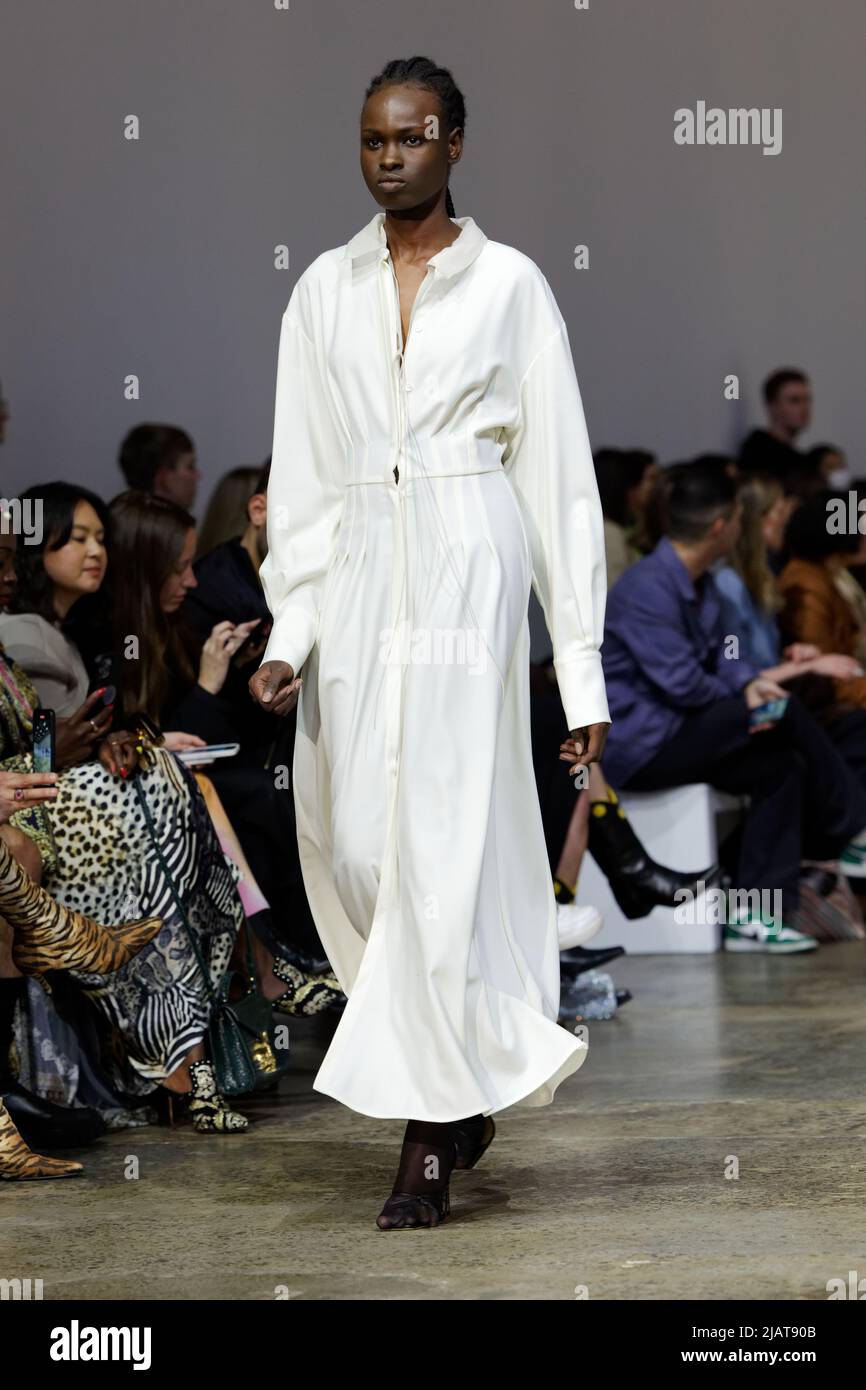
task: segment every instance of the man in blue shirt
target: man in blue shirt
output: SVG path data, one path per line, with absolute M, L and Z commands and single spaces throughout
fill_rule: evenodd
M 639 791 L 700 782 L 751 798 L 743 827 L 738 873 L 740 888 L 781 893 L 782 919 L 767 921 L 754 911 L 725 926 L 726 948 L 786 952 L 814 949 L 815 941 L 785 924 L 798 905 L 801 858 L 834 859 L 851 847 L 855 861 L 866 859 L 866 792 L 818 723 L 792 695 L 781 718 L 755 724 L 749 713 L 787 692 L 737 656 L 737 643 L 723 632 L 720 597 L 708 569 L 735 545 L 741 520 L 733 480 L 718 466 L 698 463 L 671 468 L 663 484 L 665 535 L 653 552 L 630 568 L 608 594 L 602 655 L 612 723 L 604 753 L 604 773 L 614 785 Z

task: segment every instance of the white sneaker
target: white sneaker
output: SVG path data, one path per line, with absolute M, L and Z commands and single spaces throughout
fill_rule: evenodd
M 723 932 L 723 946 L 726 951 L 742 952 L 757 951 L 775 954 L 801 953 L 815 950 L 819 944 L 816 939 L 782 923 L 766 923 L 757 918 L 749 918 L 743 921 L 726 925 Z
M 603 918 L 600 912 L 592 906 L 571 904 L 557 904 L 557 922 L 560 951 L 583 945 L 593 937 L 603 927 Z

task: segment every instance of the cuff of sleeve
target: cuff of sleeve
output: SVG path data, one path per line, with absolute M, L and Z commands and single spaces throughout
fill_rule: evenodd
M 305 608 L 288 606 L 281 609 L 274 621 L 268 643 L 262 658 L 262 664 L 271 661 L 284 661 L 290 664 L 296 676 L 308 657 L 316 638 L 318 625 L 316 619 Z
M 582 655 L 554 661 L 559 690 L 569 730 L 586 727 L 592 723 L 611 723 L 607 700 L 600 652 L 592 650 Z

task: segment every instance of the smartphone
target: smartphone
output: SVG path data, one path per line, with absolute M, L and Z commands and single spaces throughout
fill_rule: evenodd
M 37 706 L 33 713 L 32 750 L 33 758 L 33 771 L 38 772 L 55 772 L 56 724 L 54 710 Z
M 240 659 L 239 664 L 243 663 L 244 658 L 252 651 L 253 647 L 259 645 L 270 635 L 271 627 L 271 622 L 262 622 L 248 635 L 235 654 L 235 660 Z
M 784 715 L 790 698 L 786 696 L 763 704 L 751 710 L 749 716 L 749 728 L 778 722 Z
M 194 765 L 201 762 L 208 762 L 214 759 L 231 757 L 236 755 L 240 750 L 240 743 L 226 743 L 188 749 L 181 751 L 177 755 L 186 765 Z

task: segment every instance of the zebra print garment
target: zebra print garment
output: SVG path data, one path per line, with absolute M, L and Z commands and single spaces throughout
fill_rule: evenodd
M 58 862 L 43 884 L 60 902 L 108 924 L 154 915 L 164 918 L 163 930 L 128 965 L 110 977 L 79 971 L 69 972 L 102 1012 L 117 1035 L 115 1056 L 105 1058 L 112 1080 L 126 1093 L 143 1094 L 178 1067 L 191 1047 L 203 1039 L 209 1019 L 209 998 L 166 876 L 154 851 L 147 825 L 132 786 L 113 777 L 96 761 L 65 771 L 50 809 Z M 156 749 L 154 765 L 140 777 L 163 855 L 216 989 L 223 977 L 244 911 L 236 889 L 237 871 L 224 856 L 203 798 L 192 774 L 171 754 Z

